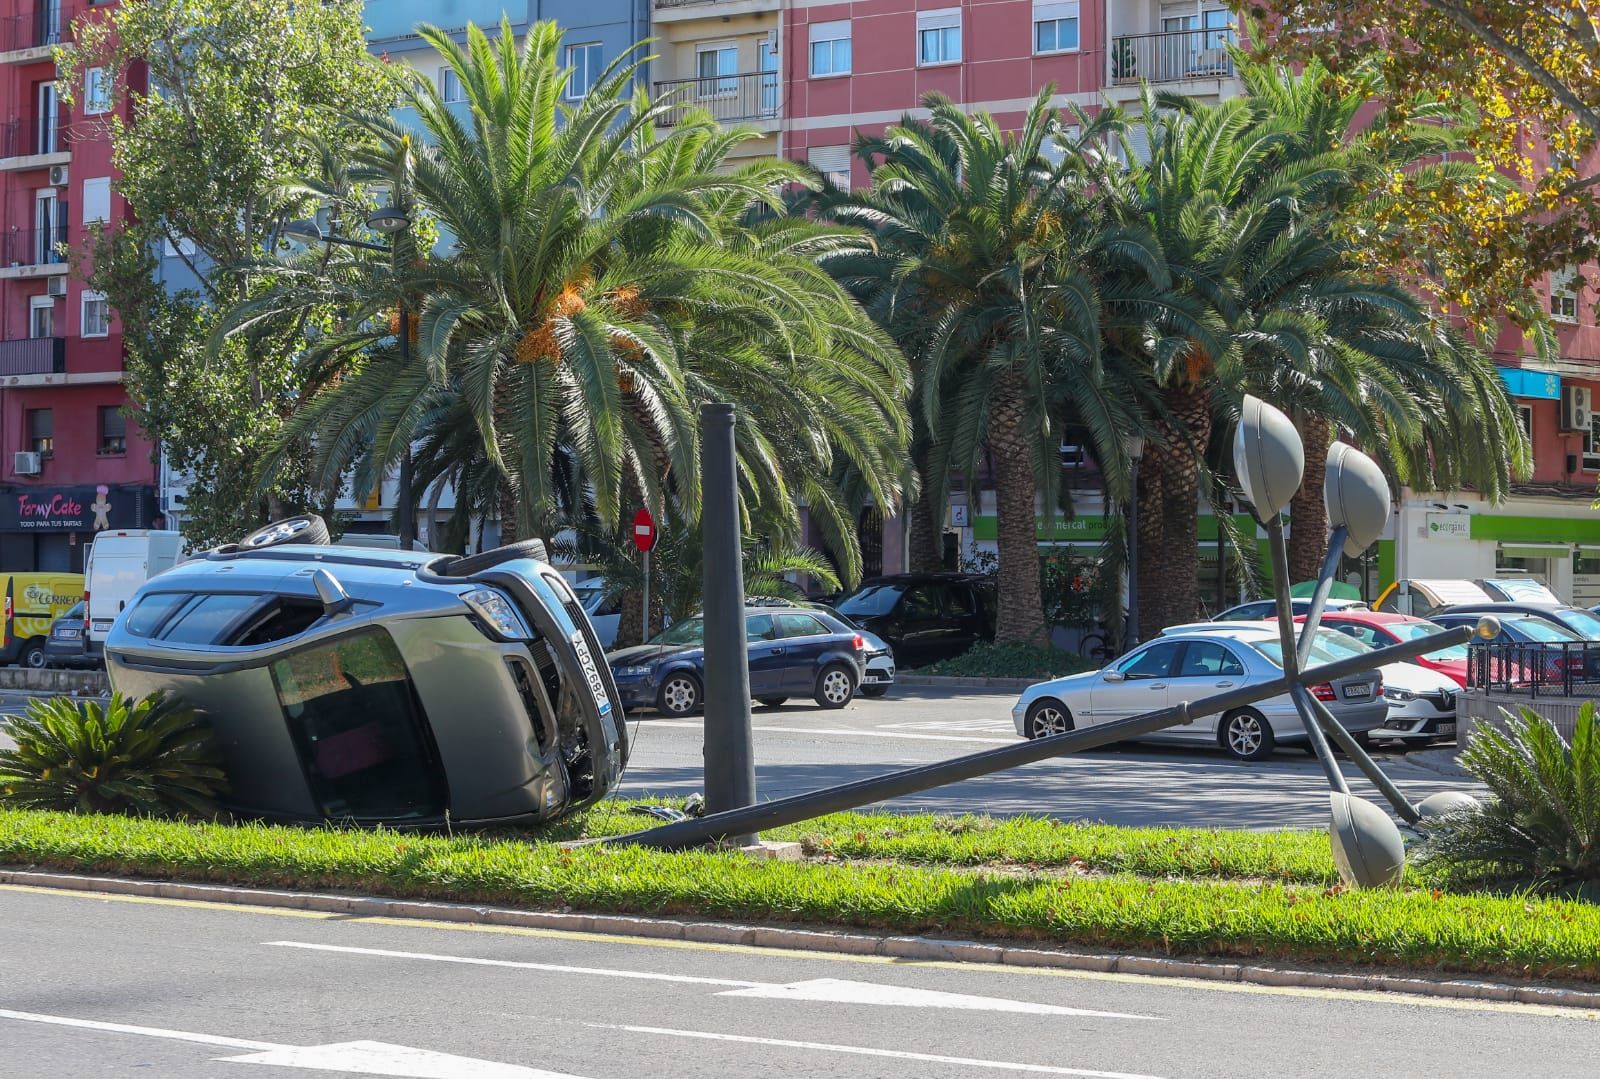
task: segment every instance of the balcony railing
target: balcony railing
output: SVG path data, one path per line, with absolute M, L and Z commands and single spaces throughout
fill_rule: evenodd
M 0 53 L 62 44 L 70 39 L 71 22 L 76 9 L 57 0 L 38 0 L 30 10 L 0 19 Z
M 778 73 L 774 71 L 656 82 L 655 91 L 658 100 L 671 95 L 674 105 L 660 122 L 662 126 L 670 126 L 681 121 L 688 108 L 704 109 L 717 121 L 736 122 L 775 118 L 779 111 L 779 92 Z
M 59 374 L 65 372 L 65 339 L 58 337 L 13 340 L 0 342 L 0 376 L 48 374 Z
M 1237 35 L 1232 27 L 1115 37 L 1111 53 L 1112 82 L 1117 85 L 1136 84 L 1142 80 L 1157 83 L 1232 76 L 1236 72 L 1227 46 L 1236 43 Z
M 65 251 L 68 238 L 66 204 L 57 202 L 58 223 L 53 227 L 45 229 L 15 229 L 0 237 L 0 265 L 9 266 L 65 265 L 67 259 Z
M 37 116 L 27 119 L 15 117 L 0 123 L 0 158 L 56 153 L 63 151 L 67 145 L 67 130 L 70 119 L 70 112 L 63 106 L 57 109 L 53 117 L 46 117 L 43 121 Z

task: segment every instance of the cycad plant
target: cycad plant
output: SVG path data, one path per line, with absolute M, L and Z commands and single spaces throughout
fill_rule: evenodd
M 216 799 L 228 786 L 210 725 L 189 706 L 157 694 L 138 701 L 114 695 L 108 703 L 60 697 L 31 700 L 25 715 L 10 720 L 7 731 L 16 748 L 0 751 L 0 797 L 9 804 L 42 809 L 163 816 L 215 817 L 221 811 Z
M 1475 730 L 1460 758 L 1464 767 L 1491 789 L 1493 799 L 1480 809 L 1447 817 L 1429 838 L 1424 857 L 1456 876 L 1531 881 L 1545 887 L 1600 886 L 1600 730 L 1593 701 L 1582 706 L 1570 741 L 1564 739 L 1552 722 L 1527 708 L 1516 718 L 1505 712 L 1505 730 L 1483 725 Z

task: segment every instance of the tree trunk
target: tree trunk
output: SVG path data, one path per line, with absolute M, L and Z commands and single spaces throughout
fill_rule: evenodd
M 499 497 L 500 528 L 498 544 L 502 546 L 515 542 L 519 537 L 518 509 L 516 493 L 512 481 L 506 477 L 502 477 L 500 485 Z
M 1156 452 L 1158 448 L 1153 441 L 1148 444 L 1137 471 L 1137 533 L 1133 540 L 1137 544 L 1136 579 L 1131 582 L 1134 591 L 1130 598 L 1130 606 L 1138 610 L 1138 639 L 1146 640 L 1158 633 L 1166 614 L 1160 590 L 1150 585 L 1155 581 L 1154 568 L 1160 562 L 1164 541 L 1164 520 L 1162 509 L 1165 486 L 1165 458 Z M 1129 639 L 1123 643 L 1128 647 L 1140 642 Z
M 1149 473 L 1159 473 L 1159 486 L 1148 501 L 1141 496 L 1141 535 L 1147 532 L 1143 516 L 1147 511 L 1159 520 L 1158 530 L 1151 528 L 1150 557 L 1146 560 L 1144 542 L 1140 542 L 1141 637 L 1148 640 L 1166 627 L 1194 620 L 1199 609 L 1198 556 L 1198 508 L 1199 460 L 1209 440 L 1211 428 L 1210 391 L 1200 387 L 1186 385 L 1163 389 L 1163 399 L 1177 426 L 1161 425 L 1161 438 L 1140 468 L 1141 486 Z
M 1034 454 L 1024 427 L 1025 402 L 1021 377 L 1011 370 L 1000 377 L 991 398 L 987 440 L 993 452 L 998 524 L 998 621 L 995 642 L 1045 645 L 1047 637 L 1042 601 L 1035 506 L 1037 483 L 1033 468 Z
M 910 560 L 909 571 L 918 573 L 943 571 L 943 540 L 941 523 L 934 513 L 934 495 L 929 478 L 928 454 L 925 449 L 916 454 L 915 464 L 922 484 L 918 496 L 910 505 Z
M 1328 522 L 1323 496 L 1323 486 L 1332 431 L 1330 423 L 1323 417 L 1296 410 L 1293 417 L 1304 444 L 1304 479 L 1290 502 L 1290 531 L 1287 548 L 1291 584 L 1317 579 L 1326 550 Z

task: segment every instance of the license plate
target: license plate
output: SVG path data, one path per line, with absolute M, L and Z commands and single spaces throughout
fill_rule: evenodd
M 1372 687 L 1368 684 L 1357 683 L 1345 686 L 1343 691 L 1346 698 L 1370 698 L 1372 691 Z
M 576 632 L 571 635 L 570 639 L 578 657 L 599 713 L 604 717 L 611 709 L 611 704 L 593 657 L 581 632 Z
M 864 684 L 892 684 L 892 676 L 885 676 L 870 672 L 863 679 Z
M 1441 737 L 1452 737 L 1456 736 L 1457 730 L 1457 723 L 1442 723 L 1438 725 L 1438 732 Z
M 81 632 L 77 629 L 59 629 L 52 635 L 58 639 L 69 640 L 78 640 Z

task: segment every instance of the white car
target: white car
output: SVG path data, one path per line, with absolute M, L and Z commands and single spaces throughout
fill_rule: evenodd
M 1407 662 L 1383 664 L 1384 695 L 1389 707 L 1388 715 L 1381 729 L 1371 732 L 1370 738 L 1377 740 L 1394 740 L 1425 745 L 1434 741 L 1454 738 L 1456 733 L 1458 684 L 1450 677 L 1438 671 Z M 1354 654 L 1373 651 L 1366 642 L 1332 630 L 1319 630 L 1319 634 L 1333 632 L 1340 639 L 1327 642 L 1331 652 L 1341 647 Z
M 1038 737 L 1132 717 L 1281 676 L 1281 650 L 1276 626 L 1237 624 L 1173 631 L 1144 644 L 1100 670 L 1039 683 L 1023 691 L 1011 713 L 1019 736 Z M 1287 694 L 1217 715 L 1198 716 L 1191 723 L 1147 735 L 1148 740 L 1219 745 L 1238 759 L 1253 761 L 1267 757 L 1277 745 L 1305 742 L 1305 727 Z M 1384 724 L 1388 710 L 1380 674 L 1373 670 L 1310 688 L 1347 730 L 1360 736 Z M 1321 636 L 1312 649 L 1313 665 L 1347 657 L 1349 650 L 1331 651 Z

